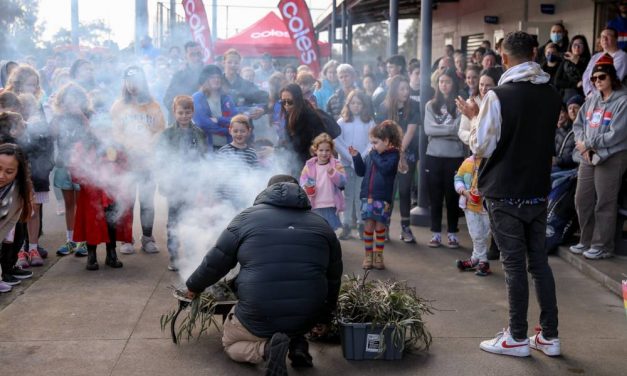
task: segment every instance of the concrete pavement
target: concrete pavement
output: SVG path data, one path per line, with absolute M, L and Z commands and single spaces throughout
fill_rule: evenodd
M 63 218 L 55 216 L 52 204 L 46 207 L 43 244 L 51 250 L 48 271 L 36 270 L 36 279 L 13 292 L 0 295 L 0 374 L 61 375 L 263 375 L 262 368 L 232 363 L 222 351 L 219 334 L 214 331 L 195 341 L 174 345 L 166 332 L 160 331 L 159 317 L 177 305 L 168 286 L 181 283 L 177 274 L 167 271 L 167 253 L 165 249 L 165 209 L 161 200 L 157 206 L 156 237 L 162 252 L 155 255 L 142 254 L 120 255 L 125 267 L 115 270 L 104 266 L 104 249 L 99 249 L 101 269 L 95 272 L 84 270 L 85 259 L 68 256 L 57 260 L 53 251 L 64 239 Z M 429 235 L 426 229 L 413 227 L 419 242 L 413 246 L 398 241 L 398 218 L 392 226 L 392 239 L 385 251 L 387 270 L 371 272 L 371 277 L 408 280 L 420 295 L 434 301 L 435 313 L 427 318 L 427 325 L 434 338 L 430 352 L 422 354 L 408 354 L 400 361 L 347 361 L 343 359 L 340 346 L 312 344 L 315 368 L 303 371 L 289 370 L 291 374 L 316 375 L 584 375 L 623 375 L 627 362 L 627 321 L 622 301 L 608 289 L 584 275 L 561 258 L 551 257 L 550 262 L 556 278 L 563 357 L 552 359 L 534 351 L 531 358 L 521 359 L 493 355 L 481 351 L 478 346 L 481 340 L 490 338 L 507 324 L 507 307 L 502 269 L 499 262 L 492 263 L 493 275 L 483 278 L 456 270 L 454 260 L 469 255 L 470 241 L 463 230 L 460 250 L 426 248 Z M 342 241 L 345 273 L 361 273 L 362 243 L 358 240 Z M 530 334 L 538 319 L 538 307 L 532 297 L 529 312 Z M 136 239 L 140 232 L 136 227 Z

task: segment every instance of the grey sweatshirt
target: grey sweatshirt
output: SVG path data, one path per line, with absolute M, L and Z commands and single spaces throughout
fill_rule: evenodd
M 576 141 L 583 141 L 586 147 L 593 150 L 598 156 L 601 162 L 620 151 L 627 150 L 627 89 L 623 88 L 614 92 L 607 98 L 603 100 L 600 92 L 596 92 L 586 100 L 579 112 L 573 126 Z M 578 153 L 577 149 L 573 153 Z
M 426 104 L 424 127 L 425 132 L 428 137 L 428 144 L 426 154 L 430 156 L 452 158 L 464 157 L 464 153 L 463 144 L 458 135 L 461 119 L 461 115 L 459 112 L 454 120 L 450 115 L 444 106 L 441 110 L 442 115 L 438 115 L 433 112 L 431 104 L 432 100 Z

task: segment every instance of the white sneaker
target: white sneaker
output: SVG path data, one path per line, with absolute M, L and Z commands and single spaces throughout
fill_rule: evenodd
M 480 348 L 485 351 L 492 353 L 520 357 L 526 357 L 530 355 L 529 339 L 526 338 L 521 341 L 516 341 L 511 335 L 508 329 L 503 329 L 502 332 L 497 333 L 496 337 L 490 340 L 482 341 L 480 344 Z
M 0 280 L 0 293 L 10 292 L 12 290 L 12 286 L 10 284 L 6 283 L 5 282 Z
M 542 332 L 540 332 L 535 335 L 529 338 L 529 347 L 537 350 L 541 351 L 548 356 L 559 356 L 561 353 L 560 340 L 557 338 L 551 340 L 547 340 L 542 334 Z
M 583 251 L 583 256 L 587 259 L 596 260 L 600 259 L 604 259 L 613 257 L 613 254 L 609 252 L 600 250 L 593 248 L 591 248 L 584 252 Z
M 119 252 L 123 254 L 132 254 L 136 252 L 132 243 L 122 243 L 121 248 L 120 246 Z
M 569 248 L 570 252 L 571 252 L 574 254 L 582 254 L 583 252 L 588 250 L 588 247 L 580 243 L 577 244 L 570 247 Z
M 156 245 L 155 240 L 153 236 L 147 237 L 142 235 L 141 241 L 142 247 L 141 247 L 144 252 L 149 253 L 157 253 L 160 251 L 159 250 Z

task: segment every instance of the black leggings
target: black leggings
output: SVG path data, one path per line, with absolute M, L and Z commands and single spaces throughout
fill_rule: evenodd
M 457 170 L 463 161 L 462 157 L 457 158 L 435 157 L 427 155 L 425 159 L 425 167 L 430 203 L 431 231 L 439 234 L 442 230 L 442 204 L 444 199 L 446 200 L 448 233 L 458 233 L 458 222 L 459 210 L 458 203 L 459 197 L 454 188 L 454 177 Z
M 2 269 L 2 273 L 5 274 L 14 267 L 17 261 L 18 257 L 18 253 L 22 247 L 27 232 L 26 229 L 26 223 L 18 222 L 15 227 L 14 239 L 13 243 L 4 243 L 3 241 L 0 251 L 0 265 Z

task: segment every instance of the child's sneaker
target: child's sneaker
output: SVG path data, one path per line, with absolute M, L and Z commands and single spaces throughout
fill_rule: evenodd
M 142 236 L 141 240 L 142 246 L 141 248 L 144 252 L 149 253 L 157 253 L 160 251 L 159 250 L 156 245 L 155 240 L 153 236 L 148 237 L 146 236 Z
M 78 243 L 75 243 L 75 256 L 78 257 L 86 257 L 88 254 L 87 249 L 86 242 L 82 242 Z
M 569 247 L 569 251 L 574 254 L 581 254 L 588 250 L 590 248 L 580 243 L 577 244 Z
M 135 253 L 134 245 L 131 243 L 129 243 L 123 242 L 120 247 L 120 253 L 125 254 L 131 254 Z
M 529 338 L 529 347 L 541 351 L 548 356 L 559 356 L 561 353 L 560 339 L 556 338 L 549 340 L 544 337 L 541 331 L 535 335 Z
M 37 249 L 33 249 L 29 250 L 28 255 L 30 265 L 34 267 L 43 266 L 44 262 Z
M 374 252 L 373 255 L 373 267 L 378 270 L 384 270 L 385 268 L 383 254 L 382 252 Z
M 441 235 L 438 233 L 433 233 L 432 237 L 428 244 L 428 246 L 433 248 L 437 248 L 441 246 Z
M 28 254 L 26 251 L 22 250 L 21 249 L 18 253 L 18 259 L 16 265 L 21 268 L 29 268 L 30 266 L 28 259 Z
M 362 264 L 362 268 L 365 270 L 369 270 L 373 268 L 373 253 L 371 252 L 366 252 L 366 254 Z
M 454 233 L 450 233 L 447 235 L 448 241 L 448 248 L 452 248 L 453 249 L 459 248 L 459 241 L 457 237 Z
M 401 225 L 401 231 L 400 240 L 401 240 L 406 243 L 415 243 L 415 239 L 412 232 L 410 227 L 405 225 Z
M 498 333 L 495 338 L 480 342 L 480 348 L 485 351 L 496 354 L 507 355 L 519 357 L 525 357 L 530 356 L 530 352 L 529 339 L 527 338 L 521 341 L 516 341 L 511 335 L 508 329 L 503 329 L 503 331 Z
M 478 266 L 477 264 L 475 275 L 480 276 L 486 276 L 490 274 L 491 274 L 491 272 L 489 262 L 485 261 L 486 262 L 479 262 Z
M 61 256 L 65 256 L 70 254 L 74 252 L 77 245 L 72 241 L 67 241 L 66 243 L 59 248 L 56 252 L 57 255 Z
M 479 260 L 470 258 L 471 259 L 463 260 L 457 260 L 456 263 L 457 268 L 461 271 L 471 271 L 475 270 L 475 267 L 479 264 Z

